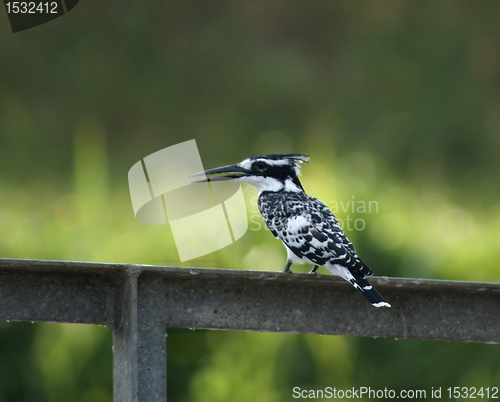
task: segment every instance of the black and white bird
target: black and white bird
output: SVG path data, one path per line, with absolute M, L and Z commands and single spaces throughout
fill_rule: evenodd
M 258 207 L 266 224 L 274 236 L 282 241 L 287 251 L 287 264 L 282 272 L 292 272 L 290 266 L 294 263 L 308 263 L 314 265 L 310 273 L 316 273 L 319 266 L 326 268 L 331 274 L 339 276 L 352 284 L 374 307 L 392 307 L 364 277 L 374 274 L 362 261 L 357 254 L 354 247 L 345 234 L 331 210 L 319 200 L 306 194 L 298 178 L 302 162 L 308 162 L 309 156 L 300 154 L 271 154 L 266 155 L 250 157 L 237 164 L 208 170 L 192 176 L 207 175 L 202 181 L 234 180 L 251 184 L 259 189 Z

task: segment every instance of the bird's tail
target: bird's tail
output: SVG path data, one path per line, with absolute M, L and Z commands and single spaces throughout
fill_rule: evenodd
M 348 280 L 368 301 L 375 307 L 392 307 L 380 294 L 361 273 L 355 272 L 351 272 L 351 276 Z
M 364 275 L 361 271 L 355 272 L 350 271 L 348 268 L 339 264 L 326 264 L 324 267 L 332 274 L 341 277 L 352 284 L 352 286 L 362 293 L 363 296 L 375 307 L 392 307 L 367 280 Z

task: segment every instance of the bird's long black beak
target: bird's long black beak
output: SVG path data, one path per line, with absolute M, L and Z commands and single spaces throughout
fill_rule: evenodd
M 236 164 L 223 167 L 211 169 L 188 176 L 188 178 L 196 177 L 205 175 L 205 178 L 199 180 L 191 181 L 191 183 L 197 183 L 211 181 L 219 181 L 236 179 L 244 176 L 248 174 L 248 170 L 245 169 Z

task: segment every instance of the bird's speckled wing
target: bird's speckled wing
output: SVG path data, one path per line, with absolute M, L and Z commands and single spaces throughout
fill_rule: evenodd
M 276 237 L 280 238 L 289 249 L 300 258 L 305 257 L 316 265 L 323 266 L 328 263 L 341 265 L 353 272 L 359 272 L 365 275 L 372 275 L 371 271 L 360 259 L 357 255 L 354 247 L 345 234 L 331 210 L 323 203 L 315 198 L 301 193 L 292 195 L 288 194 L 287 202 L 283 204 L 282 199 L 278 193 L 262 193 L 259 198 L 259 209 L 263 216 L 264 220 L 271 231 Z

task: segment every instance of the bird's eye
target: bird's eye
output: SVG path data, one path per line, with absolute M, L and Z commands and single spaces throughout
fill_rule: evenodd
M 252 167 L 257 170 L 262 170 L 266 168 L 267 166 L 268 165 L 264 162 L 262 161 L 258 161 L 254 163 Z

